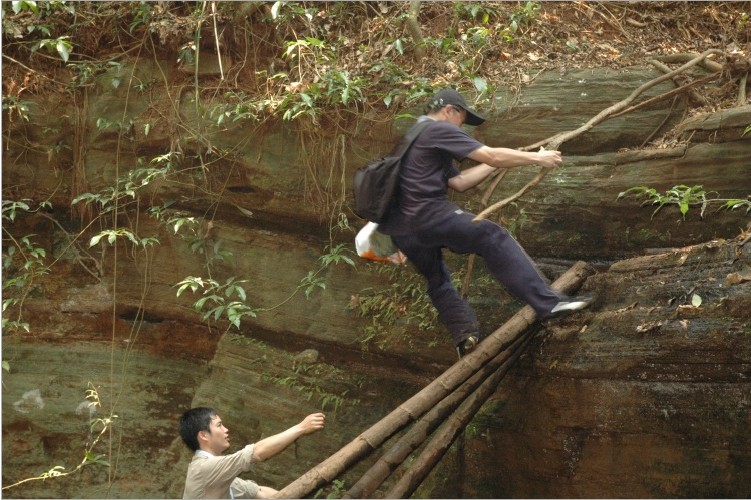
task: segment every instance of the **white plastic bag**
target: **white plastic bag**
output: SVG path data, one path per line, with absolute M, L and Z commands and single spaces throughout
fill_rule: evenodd
M 404 264 L 408 258 L 395 246 L 390 236 L 384 234 L 377 231 L 378 224 L 369 221 L 358 233 L 355 239 L 356 249 L 359 256 L 365 259 L 381 262 L 390 262 L 396 264 Z

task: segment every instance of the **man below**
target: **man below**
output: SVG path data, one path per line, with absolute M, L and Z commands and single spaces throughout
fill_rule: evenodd
M 486 120 L 468 106 L 463 96 L 454 89 L 444 89 L 436 93 L 428 102 L 426 113 L 417 122 L 429 121 L 404 157 L 401 165 L 398 201 L 378 228 L 380 232 L 391 235 L 396 245 L 427 281 L 427 292 L 443 323 L 449 331 L 460 358 L 480 341 L 478 320 L 471 306 L 461 298 L 453 284 L 450 273 L 442 257 L 442 249 L 447 248 L 456 253 L 473 253 L 483 257 L 490 273 L 512 294 L 531 306 L 540 320 L 585 308 L 591 299 L 576 299 L 560 295 L 552 289 L 522 248 L 504 228 L 488 219 L 473 223 L 474 216 L 448 200 L 448 187 L 460 193 L 476 186 L 494 171 L 533 164 L 550 169 L 562 165 L 561 153 L 557 151 L 525 152 L 507 148 L 486 146 L 459 128 L 464 124 L 477 126 Z M 468 158 L 477 161 L 478 165 L 460 171 L 454 163 Z
M 279 453 L 301 436 L 315 432 L 324 427 L 325 416 L 322 412 L 309 415 L 300 423 L 280 433 L 246 446 L 241 450 L 230 455 L 221 455 L 230 447 L 228 430 L 215 410 L 208 407 L 197 407 L 184 412 L 179 421 L 180 436 L 188 447 L 195 452 L 188 469 L 183 498 L 202 499 L 268 498 L 278 492 L 274 489 L 257 485 L 254 481 L 241 479 L 238 475 L 251 469 L 252 463 L 266 460 Z

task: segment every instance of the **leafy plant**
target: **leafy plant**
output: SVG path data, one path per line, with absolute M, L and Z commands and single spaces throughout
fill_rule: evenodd
M 321 272 L 331 265 L 335 265 L 341 263 L 345 263 L 354 267 L 355 264 L 352 258 L 346 255 L 352 251 L 344 244 L 339 244 L 332 248 L 329 252 L 322 255 L 319 259 L 320 267 L 316 270 L 312 270 L 302 279 L 298 289 L 305 289 L 305 295 L 307 299 L 317 289 L 325 290 L 326 287 L 324 279 L 320 276 Z
M 2 95 L 2 109 L 8 112 L 11 118 L 14 114 L 25 121 L 29 122 L 30 110 L 30 106 L 32 105 L 32 101 L 24 100 L 20 100 L 18 97 L 10 95 Z
M 304 380 L 304 378 L 297 375 L 287 376 L 276 376 L 263 373 L 262 378 L 273 383 L 304 394 L 307 401 L 311 401 L 315 397 L 318 404 L 322 410 L 331 409 L 331 411 L 336 411 L 348 403 L 354 405 L 359 403 L 358 399 L 347 400 L 346 398 L 348 391 L 338 394 L 327 391 L 321 388 L 316 377 L 309 383 Z
M 316 491 L 315 495 L 313 497 L 314 499 L 323 498 L 324 494 L 326 499 L 339 499 L 344 498 L 347 491 L 346 484 L 344 480 L 334 479 L 327 488 L 322 488 Z
M 533 23 L 540 9 L 539 2 L 531 1 L 527 1 L 524 5 L 517 7 L 509 17 L 509 25 L 501 31 L 501 36 L 504 41 L 509 42 L 513 41 L 517 32 L 521 29 Z
M 303 8 L 298 2 L 278 1 L 272 5 L 270 11 L 272 20 L 278 24 L 282 24 L 294 22 L 297 18 L 303 18 L 308 21 L 312 20 L 316 12 L 316 10 L 312 8 Z
M 483 24 L 489 24 L 493 18 L 497 17 L 497 13 L 496 8 L 487 5 L 483 3 L 473 2 L 456 2 L 454 5 L 454 12 L 458 17 L 474 21 L 478 21 Z
M 438 315 L 424 289 L 424 285 L 419 275 L 400 266 L 388 266 L 375 264 L 378 271 L 388 276 L 389 284 L 381 289 L 366 288 L 351 299 L 348 309 L 355 311 L 362 317 L 370 319 L 370 324 L 364 327 L 363 336 L 361 342 L 363 349 L 367 349 L 367 344 L 374 341 L 380 346 L 391 342 L 397 336 L 402 335 L 410 324 L 422 331 L 434 331 L 438 324 Z M 410 336 L 407 341 L 413 341 Z
M 111 245 L 115 245 L 117 238 L 124 238 L 130 241 L 135 245 L 139 246 L 146 247 L 158 244 L 158 239 L 151 237 L 139 237 L 128 228 L 120 228 L 113 230 L 104 230 L 91 238 L 89 245 L 91 247 L 98 245 L 103 240 L 104 240 Z
M 533 23 L 536 19 L 541 7 L 539 1 L 527 1 L 522 5 L 520 4 L 510 15 L 510 26 L 515 32 L 519 27 L 527 26 Z
M 489 28 L 482 26 L 470 28 L 462 37 L 465 40 L 471 40 L 474 45 L 479 48 L 487 44 L 491 37 L 491 32 Z
M 21 18 L 28 14 L 29 18 L 23 25 L 16 25 L 12 20 L 8 20 L 4 11 L 2 18 L 4 32 L 12 33 L 15 39 L 22 39 L 39 35 L 45 38 L 31 42 L 23 42 L 24 45 L 29 45 L 32 53 L 42 48 L 53 54 L 57 54 L 64 62 L 68 62 L 73 45 L 69 40 L 70 36 L 66 35 L 51 39 L 53 26 L 43 21 L 58 12 L 76 13 L 72 2 L 66 2 L 54 0 L 45 2 L 23 1 L 3 2 L 3 6 L 9 3 L 13 14 L 19 14 Z
M 2 304 L 2 331 L 30 331 L 30 326 L 23 318 L 23 302 L 30 292 L 37 279 L 49 272 L 45 263 L 46 251 L 33 240 L 34 234 L 25 235 L 21 237 L 16 237 L 10 232 L 9 227 L 21 214 L 33 213 L 41 208 L 46 208 L 51 206 L 48 201 L 43 202 L 35 209 L 30 208 L 32 201 L 27 199 L 17 201 L 7 200 L 2 200 L 3 242 L 2 264 L 4 276 L 2 282 L 3 299 Z M 9 319 L 8 315 L 15 306 L 19 309 L 14 320 Z
M 243 317 L 257 317 L 257 310 L 248 305 L 246 291 L 242 285 L 248 281 L 238 280 L 234 277 L 228 278 L 225 283 L 221 284 L 215 280 L 196 277 L 188 277 L 178 283 L 178 290 L 176 296 L 179 297 L 185 290 L 190 289 L 195 295 L 200 289 L 202 297 L 194 302 L 193 306 L 196 313 L 202 314 L 202 319 L 206 321 L 218 321 L 224 316 L 231 326 L 235 326 L 238 330 Z
M 94 451 L 102 438 L 109 432 L 118 416 L 114 414 L 101 418 L 90 418 L 90 428 L 89 439 L 84 448 L 83 457 L 81 461 L 77 466 L 70 470 L 66 470 L 64 466 L 57 465 L 46 471 L 41 473 L 37 476 L 24 479 L 6 486 L 2 487 L 3 492 L 32 481 L 43 480 L 68 476 L 77 473 L 86 466 L 97 465 L 107 467 L 111 465 L 104 454 L 95 454 Z M 88 406 L 90 410 L 90 415 L 94 415 L 97 409 L 102 407 L 101 401 L 96 387 L 89 381 L 86 397 L 89 401 Z
M 117 206 L 122 206 L 128 199 L 135 200 L 139 191 L 146 187 L 156 180 L 167 176 L 172 170 L 172 161 L 176 153 L 154 158 L 151 163 L 162 165 L 155 167 L 139 167 L 129 171 L 115 181 L 115 185 L 104 189 L 98 193 L 83 193 L 72 200 L 71 205 L 83 202 L 88 205 L 93 203 L 99 206 L 102 213 L 109 213 Z
M 53 39 L 43 39 L 34 43 L 31 48 L 32 53 L 35 52 L 41 48 L 45 49 L 49 52 L 53 53 L 57 52 L 57 53 L 63 61 L 67 63 L 71 52 L 73 48 L 73 44 L 68 40 L 70 36 L 63 36 Z
M 134 8 L 134 12 L 133 21 L 130 23 L 128 32 L 132 34 L 135 29 L 142 25 L 148 25 L 151 20 L 152 16 L 153 7 L 151 3 L 143 1 L 145 2 L 139 2 Z
M 323 75 L 322 79 L 326 86 L 326 99 L 329 104 L 334 105 L 348 105 L 352 102 L 364 102 L 363 81 L 361 78 L 352 78 L 349 72 L 340 70 L 332 69 Z
M 717 199 L 717 193 L 705 191 L 701 185 L 688 186 L 684 185 L 677 185 L 667 190 L 664 194 L 659 192 L 655 189 L 644 186 L 636 186 L 618 194 L 618 199 L 631 195 L 638 197 L 645 197 L 646 199 L 641 206 L 656 205 L 657 207 L 652 214 L 652 219 L 665 205 L 674 205 L 678 207 L 684 220 L 691 206 L 701 206 L 700 215 L 703 218 L 707 208 L 712 203 L 719 202 L 723 204 L 720 208 L 724 208 L 730 210 L 745 207 L 748 214 L 751 210 L 751 195 L 746 199 Z

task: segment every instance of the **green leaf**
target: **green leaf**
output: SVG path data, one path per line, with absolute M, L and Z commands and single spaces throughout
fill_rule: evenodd
M 276 20 L 278 18 L 279 14 L 279 10 L 284 2 L 278 1 L 272 5 L 271 11 L 272 19 Z
M 404 54 L 404 49 L 402 40 L 400 38 L 396 40 L 394 45 L 398 52 L 402 55 Z
M 67 63 L 69 58 L 69 48 L 68 43 L 62 40 L 57 40 L 56 49 L 63 61 Z
M 8 361 L 3 360 L 2 363 L 2 369 L 8 372 L 10 372 L 10 366 Z
M 483 79 L 485 78 L 476 77 L 473 79 L 473 83 L 477 91 L 482 94 L 486 92 L 488 88 L 488 85 L 487 80 Z
M 685 216 L 689 209 L 689 204 L 685 202 L 681 202 L 679 205 L 681 214 L 684 216 Z
M 128 231 L 124 231 L 125 236 L 133 243 L 137 245 L 139 244 L 139 242 L 136 236 L 132 232 Z
M 702 302 L 702 298 L 697 294 L 693 294 L 692 299 L 692 304 L 694 307 L 698 307 L 701 306 Z
M 92 247 L 98 244 L 103 236 L 106 235 L 103 233 L 101 233 L 91 238 L 89 245 L 91 247 Z
M 301 93 L 299 94 L 301 98 L 308 107 L 313 107 L 313 99 L 306 93 Z
M 194 308 L 196 312 L 200 312 L 204 305 L 209 299 L 211 297 L 202 297 L 202 298 L 195 302 L 194 304 Z

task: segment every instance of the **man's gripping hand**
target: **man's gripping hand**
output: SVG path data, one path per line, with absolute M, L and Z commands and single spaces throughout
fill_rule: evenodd
M 550 169 L 560 167 L 563 163 L 560 151 L 552 151 L 544 150 L 542 147 L 539 152 L 536 153 L 537 157 L 536 164 L 544 168 Z
M 325 422 L 325 415 L 322 413 L 315 413 L 307 416 L 299 425 L 302 434 L 309 434 L 317 431 L 324 428 Z

